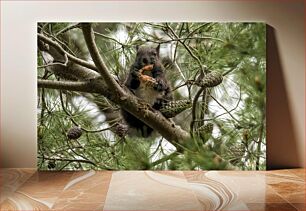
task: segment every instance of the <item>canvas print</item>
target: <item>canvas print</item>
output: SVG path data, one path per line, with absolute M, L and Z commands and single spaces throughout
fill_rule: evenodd
M 266 165 L 266 29 L 265 23 L 171 22 L 92 23 L 38 22 L 37 27 L 37 149 L 37 165 L 39 170 L 155 170 L 221 170 L 225 169 L 240 170 L 264 170 Z

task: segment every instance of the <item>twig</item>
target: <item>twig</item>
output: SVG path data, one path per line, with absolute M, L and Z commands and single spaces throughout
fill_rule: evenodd
M 209 40 L 207 39 L 212 40 L 218 41 L 224 43 L 225 43 L 225 41 L 219 38 L 212 37 L 208 36 L 205 36 L 201 37 L 179 37 L 174 39 L 172 38 L 168 40 L 163 40 L 159 39 L 159 41 L 151 40 L 152 39 L 147 39 L 147 41 L 155 43 L 162 44 L 174 42 L 183 42 L 183 43 L 187 40 Z
M 44 65 L 38 66 L 38 68 L 43 68 L 51 66 L 58 65 L 62 66 L 67 67 L 68 62 L 68 58 L 67 54 L 64 54 L 65 62 L 63 63 L 59 62 L 51 63 Z
M 84 156 L 75 151 L 74 148 L 73 144 L 70 145 L 70 141 L 67 137 L 66 141 L 67 139 L 67 144 L 70 150 L 76 155 L 83 158 L 85 160 L 89 160 Z M 91 162 L 93 163 L 92 160 Z
M 161 146 L 163 140 L 163 136 L 159 141 L 158 145 L 154 151 L 150 156 L 151 159 L 155 154 L 156 154 L 158 150 Z
M 208 113 L 208 94 L 210 93 L 211 89 L 204 89 L 203 93 L 202 94 L 202 102 L 200 102 L 201 106 L 201 110 L 199 111 L 201 111 L 200 116 L 201 121 L 202 119 L 202 125 L 204 122 L 205 114 Z
M 114 38 L 111 37 L 100 33 L 98 32 L 94 32 L 94 34 L 106 39 L 110 40 L 122 46 L 129 46 L 127 45 L 122 43 Z
M 101 74 L 105 81 L 105 82 L 110 89 L 115 93 L 122 94 L 120 95 L 125 95 L 125 93 L 109 72 L 102 58 L 99 53 L 98 49 L 94 40 L 94 32 L 90 23 L 83 23 L 81 24 L 83 33 L 85 40 L 86 43 L 91 56 L 97 68 L 99 73 Z
M 196 60 L 201 70 L 204 72 L 204 68 L 202 63 L 199 58 L 195 55 L 194 54 L 188 46 L 183 42 L 182 42 L 178 36 L 168 24 L 167 22 L 166 24 L 167 28 L 168 28 L 175 38 L 178 39 L 178 40 L 185 48 L 191 56 L 193 58 Z
M 202 121 L 210 121 L 215 119 L 226 114 L 228 114 L 228 112 L 231 112 L 237 109 L 240 103 L 241 99 L 241 89 L 240 91 L 240 95 L 237 103 L 236 106 L 227 112 L 217 115 L 212 118 L 201 120 L 195 120 L 195 122 Z
M 211 98 L 215 100 L 215 102 L 225 110 L 236 122 L 240 123 L 239 120 L 238 120 L 224 107 L 216 98 L 211 95 L 210 96 Z
M 89 160 L 78 159 L 74 159 L 58 158 L 52 158 L 44 157 L 45 160 L 61 161 L 65 161 L 76 162 L 88 163 L 93 165 L 96 166 L 96 164 Z M 43 157 L 39 156 L 36 158 L 43 159 L 41 158 Z
M 73 56 L 77 56 L 75 54 L 66 43 L 60 40 L 55 36 L 46 32 L 43 33 L 45 34 L 49 37 L 52 38 L 67 49 Z
M 237 68 L 237 67 L 238 66 L 234 67 L 227 71 L 222 74 L 223 77 L 227 75 L 233 71 Z
M 153 165 L 153 167 L 169 160 L 177 156 L 178 155 L 180 154 L 178 152 L 174 152 L 170 154 L 165 156 L 162 158 L 158 160 L 153 162 L 151 165 L 152 167 Z
M 78 28 L 79 27 L 79 23 L 75 24 L 74 24 L 66 27 L 61 30 L 54 35 L 57 36 L 61 34 L 66 32 L 75 28 Z
M 46 90 L 42 89 L 41 98 L 41 107 L 40 124 L 41 126 L 44 125 L 44 114 L 47 106 L 46 105 L 45 95 L 45 91 Z M 48 77 L 48 71 L 45 70 L 45 72 L 42 78 L 44 78 L 44 79 Z
M 178 44 L 179 42 L 177 41 L 175 45 L 174 53 L 173 58 L 174 64 L 178 70 L 184 80 L 185 82 L 186 80 L 186 79 L 183 73 L 180 68 L 177 64 L 176 57 L 177 56 Z M 183 22 L 181 28 L 179 32 L 179 36 L 181 36 L 183 29 L 184 24 Z
M 69 161 L 58 170 L 61 171 L 67 166 L 71 163 L 73 162 L 71 161 Z
M 62 152 L 66 152 L 69 148 L 70 150 L 70 147 L 66 148 L 62 149 L 64 148 L 55 149 L 54 151 L 51 150 L 52 153 L 51 156 L 58 154 Z M 76 146 L 72 148 L 79 148 L 83 149 L 83 147 L 81 146 Z
M 109 127 L 97 130 L 89 130 L 81 126 L 75 121 L 72 114 L 68 112 L 69 111 L 65 108 L 62 94 L 62 92 L 60 89 L 60 99 L 63 111 L 69 116 L 74 125 L 80 127 L 80 129 L 88 133 L 96 133 L 108 130 L 115 126 L 117 124 L 115 123 L 113 124 Z
M 90 81 L 81 82 L 63 81 L 58 81 L 46 80 L 38 79 L 38 88 L 47 88 L 56 89 L 73 91 L 77 91 L 93 93 L 94 91 L 90 84 Z M 99 93 L 98 91 L 95 93 Z
M 41 34 L 37 34 L 38 38 L 39 39 L 48 44 L 53 46 L 54 48 L 60 52 L 65 55 L 66 54 L 69 59 L 70 60 L 75 63 L 88 68 L 96 71 L 98 70 L 96 66 L 84 60 L 78 58 L 72 55 L 67 52 L 56 42 L 45 36 Z
M 144 24 L 149 25 L 152 27 L 155 27 L 160 29 L 164 29 L 165 27 L 163 25 L 150 23 L 149 22 L 145 22 Z
M 200 29 L 204 27 L 209 24 L 211 23 L 206 23 L 204 24 L 203 24 L 198 27 L 189 33 L 187 36 L 188 37 L 192 36 L 192 35 Z
M 37 66 L 37 68 L 41 68 L 39 69 L 51 66 L 59 65 L 65 67 L 66 67 L 66 64 L 58 62 L 54 62 L 56 63 L 51 63 L 44 65 Z
M 187 80 L 186 82 L 182 84 L 177 86 L 171 90 L 172 92 L 184 86 L 190 85 L 194 84 L 194 80 Z
M 199 91 L 196 94 L 193 100 L 192 109 L 192 113 L 191 111 L 192 116 L 192 120 L 190 124 L 190 133 L 193 134 L 194 128 L 195 119 L 196 113 L 196 106 L 198 99 L 203 91 L 204 91 L 205 87 L 201 87 Z
M 93 133 L 102 132 L 108 130 L 109 130 L 114 127 L 117 123 L 115 123 L 110 126 L 109 127 L 97 130 L 88 130 L 84 128 L 80 128 L 83 130 L 88 133 Z
M 45 29 L 50 23 L 46 23 L 41 27 L 41 31 L 44 31 Z

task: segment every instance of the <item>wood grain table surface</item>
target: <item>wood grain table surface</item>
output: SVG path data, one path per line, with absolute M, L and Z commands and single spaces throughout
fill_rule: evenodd
M 1 210 L 119 210 L 278 210 L 305 210 L 305 169 L 293 169 L 266 171 L 152 171 L 107 171 L 49 172 L 38 171 L 34 169 L 1 169 L 0 173 L 1 185 Z

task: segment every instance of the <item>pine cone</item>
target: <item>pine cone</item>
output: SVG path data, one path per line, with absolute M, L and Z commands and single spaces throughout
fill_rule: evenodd
M 188 108 L 190 108 L 192 105 L 190 100 L 179 100 L 175 101 L 169 101 L 163 104 L 160 110 L 160 111 L 166 118 L 170 118 L 174 117 Z
M 245 152 L 245 148 L 243 144 L 239 144 L 238 142 L 238 144 L 230 146 L 228 151 L 229 157 L 229 161 L 230 159 L 232 164 L 233 162 L 233 164 L 242 160 L 240 159 L 244 156 Z
M 67 137 L 70 139 L 77 139 L 82 135 L 82 131 L 80 127 L 72 127 L 74 128 L 70 128 L 67 133 Z
M 128 126 L 124 124 L 120 123 L 118 123 L 115 128 L 115 132 L 119 137 L 123 137 L 127 134 L 128 130 Z
M 209 139 L 211 138 L 213 129 L 213 124 L 211 123 L 207 123 L 207 124 L 200 127 L 195 131 L 195 134 L 199 137 L 200 137 L 204 145 L 205 144 L 206 144 Z
M 211 134 L 213 130 L 213 124 L 211 123 L 207 123 L 207 124 L 200 127 L 195 131 L 197 132 L 201 132 L 202 133 L 203 132 L 207 134 Z
M 51 160 L 53 161 L 49 161 L 48 163 L 48 167 L 47 165 L 48 169 L 54 169 L 56 166 L 55 161 Z
M 198 83 L 199 86 L 204 87 L 214 87 L 218 85 L 222 82 L 223 78 L 222 74 L 221 74 L 218 72 L 211 72 L 207 74 L 202 81 Z
M 207 124 L 200 127 L 196 130 L 196 135 L 197 133 L 199 137 L 200 136 L 204 141 L 206 141 L 211 137 L 213 129 L 213 124 L 211 123 L 207 123 Z

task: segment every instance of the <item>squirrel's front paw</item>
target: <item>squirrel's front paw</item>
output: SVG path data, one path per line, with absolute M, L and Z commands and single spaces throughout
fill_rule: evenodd
M 156 79 L 156 83 L 157 82 L 154 87 L 155 90 L 160 91 L 164 91 L 166 89 L 166 85 L 164 81 L 160 79 Z
M 139 79 L 141 82 L 141 83 L 146 84 L 144 85 L 148 87 L 152 87 L 154 88 L 157 84 L 156 80 L 153 78 L 149 76 L 145 75 L 141 75 Z
M 139 78 L 141 74 L 137 71 L 133 70 L 135 71 L 131 71 L 131 75 L 134 79 L 138 79 Z

